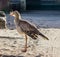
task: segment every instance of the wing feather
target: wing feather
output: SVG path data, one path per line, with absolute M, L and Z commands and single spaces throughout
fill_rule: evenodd
M 19 25 L 22 30 L 25 31 L 35 31 L 37 29 L 35 27 L 26 21 L 20 21 Z

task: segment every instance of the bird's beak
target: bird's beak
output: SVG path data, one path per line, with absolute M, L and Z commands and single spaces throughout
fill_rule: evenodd
M 13 13 L 10 13 L 10 16 L 16 17 L 15 16 Z

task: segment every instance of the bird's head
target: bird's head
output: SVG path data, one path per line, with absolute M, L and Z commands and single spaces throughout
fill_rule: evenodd
M 16 18 L 20 18 L 19 17 L 21 18 L 21 16 L 19 12 L 15 10 L 15 11 L 10 12 L 10 15 Z

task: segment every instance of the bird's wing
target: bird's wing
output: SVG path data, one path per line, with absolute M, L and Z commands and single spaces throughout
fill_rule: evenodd
M 20 28 L 24 31 L 33 31 L 37 30 L 35 27 L 26 21 L 20 21 L 19 24 Z
M 38 38 L 37 37 L 37 35 L 40 35 L 46 39 L 48 39 L 48 38 L 38 31 L 37 28 L 32 25 L 26 21 L 21 21 L 20 19 L 19 25 L 22 31 L 28 35 L 29 36 L 33 38 L 34 39 Z
M 32 38 L 36 39 L 38 33 L 37 34 L 38 30 L 34 26 L 29 23 L 27 21 L 22 21 L 20 20 L 19 24 L 18 24 L 20 28 L 25 33 Z M 37 31 L 37 32 L 36 32 Z M 36 34 L 36 35 L 35 35 Z M 36 36 L 36 37 L 35 36 Z

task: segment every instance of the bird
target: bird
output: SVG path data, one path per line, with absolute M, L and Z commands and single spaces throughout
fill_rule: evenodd
M 3 28 L 7 28 L 6 23 L 7 25 L 6 16 L 6 15 L 4 11 L 0 11 L 0 20 L 3 21 L 4 21 L 2 27 L 4 24 L 5 27 Z
M 38 35 L 42 36 L 43 38 L 49 40 L 49 39 L 40 32 L 39 31 L 35 26 L 27 21 L 22 19 L 20 12 L 19 13 L 16 9 L 15 11 L 10 12 L 10 15 L 15 17 L 14 20 L 15 25 L 18 33 L 21 34 L 21 33 L 25 35 L 25 46 L 23 50 L 21 51 L 26 52 L 27 50 L 27 38 L 28 40 L 27 36 L 28 36 L 33 39 L 36 40 L 38 37 Z
M 2 11 L 0 11 L 0 17 L 5 17 L 6 16 L 4 12 Z

